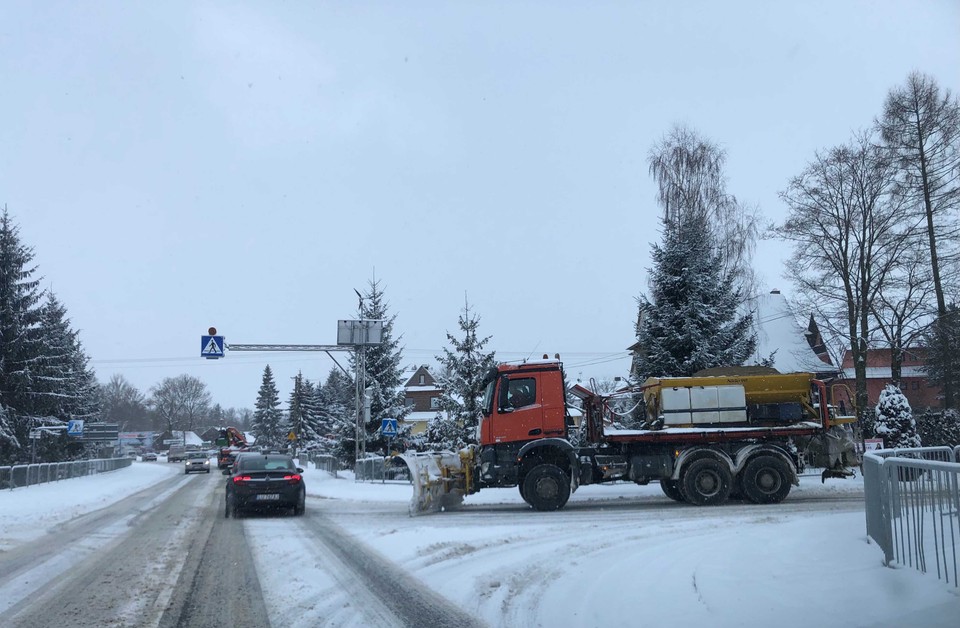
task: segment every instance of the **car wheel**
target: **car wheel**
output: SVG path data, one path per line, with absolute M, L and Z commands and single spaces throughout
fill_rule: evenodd
M 305 511 L 305 493 L 301 493 L 299 499 L 298 503 L 294 505 L 293 512 L 294 516 L 302 516 Z
M 231 514 L 232 499 L 231 501 L 229 494 L 227 494 L 225 498 L 225 504 L 224 517 L 229 518 Z

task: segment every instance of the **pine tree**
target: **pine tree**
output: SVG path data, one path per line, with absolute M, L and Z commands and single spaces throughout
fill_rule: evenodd
M 34 255 L 32 248 L 22 245 L 18 230 L 4 207 L 0 220 L 0 408 L 5 409 L 0 415 L 0 463 L 14 461 L 21 456 L 21 448 L 28 443 L 28 432 L 34 421 L 33 392 L 33 372 L 37 369 L 43 353 L 40 325 L 42 313 L 39 303 L 43 295 L 39 287 L 40 280 L 32 278 L 36 269 L 32 264 Z
M 379 433 L 383 418 L 393 418 L 401 421 L 409 411 L 405 406 L 401 363 L 402 359 L 402 350 L 399 345 L 399 338 L 393 338 L 393 331 L 396 315 L 389 315 L 389 305 L 385 300 L 383 291 L 378 280 L 372 280 L 362 299 L 359 315 L 362 320 L 383 320 L 382 341 L 379 345 L 372 345 L 360 348 L 364 355 L 365 386 L 369 391 L 371 399 L 370 421 L 365 425 L 366 435 L 365 450 L 369 452 L 385 449 L 386 443 Z M 352 361 L 355 373 L 357 368 L 355 357 Z
M 37 424 L 62 425 L 73 418 L 91 422 L 99 420 L 99 387 L 80 342 L 78 332 L 71 329 L 65 308 L 53 293 L 48 292 L 46 301 L 42 308 L 40 326 L 43 352 L 32 373 L 32 413 Z M 59 437 L 44 438 L 37 443 L 36 453 L 39 459 L 50 462 L 64 460 L 83 451 L 75 442 L 64 434 Z
M 956 409 L 940 410 L 928 409 L 916 418 L 918 434 L 922 443 L 927 447 L 936 446 L 946 446 L 951 447 L 960 446 L 960 413 Z
M 281 447 L 286 435 L 284 431 L 284 418 L 280 406 L 279 395 L 270 366 L 268 364 L 264 370 L 261 386 L 258 393 L 251 430 L 256 439 L 256 446 L 261 447 Z
M 960 351 L 943 351 L 944 347 L 960 347 L 960 308 L 956 303 L 952 303 L 947 306 L 945 314 L 937 317 L 929 327 L 924 336 L 924 343 L 928 350 L 925 368 L 929 382 L 934 385 L 939 385 L 944 391 L 951 390 L 960 390 Z
M 89 359 L 84 352 L 77 332 L 71 329 L 65 306 L 51 293 L 47 293 L 47 300 L 42 309 L 42 316 L 40 324 L 44 351 L 33 376 L 35 413 L 39 416 L 64 422 L 73 419 L 91 421 L 99 418 L 99 389 L 93 372 L 89 366 Z
M 294 386 L 291 392 L 288 404 L 291 428 L 297 435 L 299 447 L 317 446 L 324 431 L 323 429 L 315 384 L 302 376 L 302 371 L 294 378 Z
M 458 319 L 458 325 L 463 335 L 460 339 L 447 331 L 447 338 L 452 348 L 444 347 L 444 355 L 436 357 L 442 367 L 439 383 L 442 390 L 439 401 L 441 410 L 445 412 L 430 422 L 427 428 L 429 448 L 459 449 L 468 444 L 476 444 L 476 430 L 480 420 L 483 391 L 481 383 L 485 373 L 496 366 L 495 352 L 484 353 L 483 349 L 490 337 L 479 338 L 477 334 L 480 319 L 472 313 L 467 301 Z
M 324 453 L 336 456 L 346 466 L 352 466 L 355 455 L 356 431 L 356 417 L 354 409 L 355 397 L 354 384 L 348 376 L 335 367 L 330 371 L 324 384 L 316 389 L 316 406 L 318 411 L 319 423 L 317 430 L 320 435 L 320 450 Z
M 654 245 L 652 255 L 654 263 L 651 280 L 651 301 L 644 295 L 640 300 L 638 321 L 636 327 L 639 350 L 635 355 L 633 370 L 635 378 L 641 380 L 649 376 L 689 376 L 700 370 L 717 366 L 740 365 L 752 354 L 756 338 L 750 333 L 752 315 L 739 316 L 738 312 L 741 296 L 733 287 L 733 276 L 722 276 L 720 262 L 703 219 L 697 220 L 692 214 L 679 224 L 664 223 L 664 244 Z
M 882 437 L 884 441 L 884 448 L 905 448 L 920 447 L 921 443 L 909 403 L 906 397 L 899 388 L 891 384 L 887 384 L 879 397 L 876 409 L 876 419 L 875 430 L 878 437 Z

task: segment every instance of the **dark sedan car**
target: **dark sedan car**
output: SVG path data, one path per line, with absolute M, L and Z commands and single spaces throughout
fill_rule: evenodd
M 291 456 L 279 454 L 262 454 L 244 453 L 237 457 L 233 465 L 222 473 L 229 476 L 226 486 L 225 499 L 225 517 L 235 516 L 241 510 L 256 508 L 292 508 L 294 515 L 303 515 L 305 508 L 305 487 L 302 475 L 303 470 L 297 467 Z

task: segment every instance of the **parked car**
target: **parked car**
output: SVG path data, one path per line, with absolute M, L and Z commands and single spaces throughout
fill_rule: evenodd
M 141 461 L 157 461 L 157 454 L 153 452 L 145 452 L 141 454 Z
M 305 486 L 302 475 L 303 469 L 297 467 L 292 457 L 287 455 L 244 453 L 237 457 L 232 466 L 224 470 L 223 474 L 229 476 L 225 488 L 225 517 L 236 516 L 240 510 L 255 508 L 290 508 L 295 516 L 303 515 L 305 510 Z
M 210 473 L 210 460 L 206 453 L 201 451 L 194 451 L 185 453 L 185 475 L 195 471 Z

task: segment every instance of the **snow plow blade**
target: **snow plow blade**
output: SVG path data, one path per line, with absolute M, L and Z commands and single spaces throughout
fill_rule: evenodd
M 464 474 L 460 456 L 453 451 L 402 454 L 394 457 L 403 460 L 409 469 L 413 487 L 413 495 L 409 508 L 410 516 L 458 508 L 462 503 L 465 493 Z

